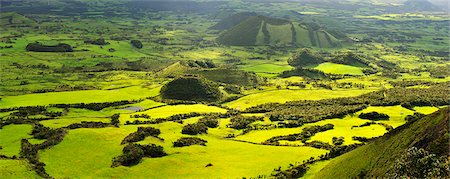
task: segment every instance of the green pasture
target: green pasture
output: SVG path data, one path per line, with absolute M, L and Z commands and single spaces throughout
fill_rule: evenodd
M 81 91 L 59 92 L 55 92 L 35 94 L 29 94 L 17 96 L 11 96 L 3 97 L 0 103 L 0 108 L 5 108 L 23 106 L 48 105 L 51 104 L 60 104 L 83 103 L 106 102 L 110 102 L 124 100 L 135 100 L 158 95 L 160 88 L 155 88 L 149 89 L 144 87 L 138 86 L 134 86 L 126 88 L 110 90 L 87 90 Z
M 194 146 L 179 148 L 172 148 L 172 142 L 183 136 L 181 132 L 182 125 L 177 123 L 170 122 L 154 125 L 162 131 L 160 137 L 164 138 L 164 142 L 156 139 L 147 139 L 140 143 L 144 144 L 148 142 L 162 145 L 164 149 L 169 155 L 161 158 L 144 158 L 142 162 L 136 166 L 111 168 L 111 159 L 116 156 L 120 155 L 123 146 L 120 145 L 120 141 L 129 133 L 135 131 L 137 126 L 126 126 L 119 128 L 89 129 L 78 129 L 70 131 L 62 143 L 48 150 L 40 152 L 41 159 L 47 164 L 46 169 L 53 177 L 66 177 L 68 176 L 80 178 L 97 177 L 111 177 L 116 178 L 133 177 L 170 178 L 174 177 L 181 178 L 208 178 L 213 173 L 218 177 L 232 178 L 245 176 L 250 177 L 254 177 L 260 175 L 269 175 L 272 170 L 280 166 L 286 168 L 289 163 L 300 162 L 312 156 L 317 156 L 325 153 L 325 150 L 321 150 L 307 147 L 282 147 L 258 145 L 224 139 L 209 135 L 200 135 L 199 137 L 208 141 L 207 146 Z M 214 165 L 211 167 L 204 167 L 210 163 Z M 279 160 L 272 160 L 275 158 Z
M 319 70 L 325 73 L 334 74 L 338 74 L 342 75 L 346 74 L 351 75 L 364 75 L 361 68 L 348 65 L 338 64 L 326 62 L 326 63 L 319 64 L 318 66 L 313 69 L 315 69 Z
M 15 124 L 13 125 L 9 125 L 5 126 L 1 129 L 0 130 L 0 144 L 1 148 L 0 150 L 0 154 L 3 155 L 10 157 L 14 156 L 14 155 L 18 157 L 20 152 L 21 146 L 21 139 L 28 138 L 32 137 L 28 134 L 32 131 L 32 126 L 28 124 Z
M 317 100 L 334 98 L 358 96 L 367 93 L 372 92 L 372 90 L 331 90 L 319 89 L 315 90 L 301 89 L 299 90 L 277 90 L 260 92 L 260 93 L 251 94 L 225 104 L 225 106 L 238 109 L 245 109 L 254 106 L 267 103 L 284 103 L 289 101 L 302 100 Z

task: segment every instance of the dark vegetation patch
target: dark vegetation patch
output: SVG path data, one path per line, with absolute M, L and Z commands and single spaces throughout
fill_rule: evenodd
M 133 45 L 132 46 L 139 49 L 143 48 L 143 45 L 141 41 L 137 40 L 131 40 L 131 42 L 129 42 Z
M 163 99 L 174 99 L 178 100 L 197 101 L 216 101 L 221 99 L 223 95 L 222 94 L 218 87 L 218 85 L 213 82 L 207 80 L 203 78 L 190 76 L 192 77 L 181 77 L 174 80 L 164 85 L 161 90 L 161 95 Z
M 73 52 L 73 50 L 71 46 L 67 44 L 61 43 L 58 44 L 53 46 L 51 45 L 46 45 L 39 43 L 30 43 L 26 46 L 26 50 L 28 51 L 39 52 Z
M 344 142 L 344 137 L 333 137 L 332 139 L 332 143 L 337 146 L 340 145 L 342 145 Z
M 67 131 L 63 129 L 51 129 L 40 124 L 34 124 L 31 134 L 33 138 L 40 139 L 46 139 L 45 141 L 39 144 L 32 144 L 26 139 L 21 139 L 21 149 L 20 154 L 21 158 L 27 159 L 31 166 L 34 171 L 40 176 L 46 178 L 50 178 L 50 175 L 46 172 L 44 167 L 45 165 L 43 162 L 39 161 L 38 151 L 43 150 L 58 144 L 62 141 Z
M 125 146 L 123 150 L 123 154 L 119 156 L 114 158 L 111 167 L 117 167 L 121 165 L 124 166 L 132 166 L 138 164 L 141 160 L 141 159 L 145 157 L 154 158 L 162 157 L 167 155 L 164 151 L 163 147 L 153 144 L 147 145 L 143 145 L 130 143 Z
M 370 112 L 368 113 L 361 113 L 358 117 L 362 119 L 366 119 L 375 121 L 384 120 L 389 120 L 389 115 L 382 113 L 374 112 Z
M 92 39 L 86 40 L 83 42 L 87 44 L 100 45 L 107 45 L 111 43 L 107 42 L 104 38 L 99 38 L 97 39 Z
M 220 68 L 216 69 L 212 69 L 196 70 L 191 70 L 187 73 L 189 73 L 201 76 L 209 80 L 220 83 L 243 86 L 256 86 L 264 82 L 264 79 L 256 75 L 255 73 L 242 71 L 243 70 L 233 69 Z
M 335 127 L 334 126 L 333 124 L 325 124 L 327 125 L 319 126 L 317 125 L 313 126 L 309 126 L 304 128 L 301 133 L 287 135 L 283 136 L 279 136 L 273 137 L 263 142 L 263 144 L 270 145 L 280 145 L 279 142 L 280 140 L 295 141 L 301 141 L 304 143 L 317 133 L 322 132 L 329 130 L 331 130 Z
M 304 77 L 310 79 L 323 79 L 325 80 L 330 78 L 326 75 L 326 74 L 319 70 L 307 68 L 296 68 L 296 69 L 285 71 L 281 74 L 278 76 L 285 78 L 291 77 L 294 76 L 299 76 Z
M 141 141 L 145 139 L 146 137 L 150 136 L 155 137 L 162 140 L 162 139 L 157 136 L 161 133 L 160 130 L 152 127 L 138 127 L 137 132 L 131 133 L 122 140 L 121 144 L 131 143 Z
M 334 63 L 347 65 L 359 67 L 368 67 L 369 63 L 364 60 L 364 58 L 356 54 L 352 53 L 347 53 L 339 55 L 338 56 L 332 59 L 333 64 Z
M 187 146 L 196 145 L 206 146 L 207 141 L 196 137 L 182 137 L 173 143 L 173 146 L 176 147 L 183 147 Z
M 67 126 L 67 128 L 71 129 L 86 128 L 103 128 L 111 126 L 114 126 L 110 123 L 96 122 L 91 122 L 83 121 L 80 123 L 74 123 Z
M 323 59 L 322 57 L 311 50 L 309 49 L 302 49 L 296 53 L 290 58 L 288 60 L 289 65 L 290 65 L 297 68 L 302 68 L 313 65 L 317 65 L 323 63 Z
M 237 116 L 233 116 L 230 121 L 231 123 L 226 127 L 237 129 L 237 130 L 244 129 L 248 128 L 250 124 L 251 124 L 257 121 L 263 121 L 263 117 L 253 116 L 249 116 L 235 115 Z
M 76 108 L 87 109 L 97 111 L 99 111 L 105 108 L 112 107 L 120 106 L 124 105 L 137 103 L 143 100 L 123 100 L 121 101 L 110 102 L 96 103 L 84 103 L 66 104 L 53 104 L 49 106 L 60 108 Z
M 213 61 L 209 60 L 204 61 L 202 60 L 189 60 L 185 61 L 181 61 L 180 63 L 185 66 L 192 68 L 215 68 L 216 66 L 216 65 Z
M 11 124 L 32 124 L 38 121 L 53 119 L 57 117 L 61 116 L 68 112 L 68 109 L 64 109 L 61 113 L 61 111 L 48 111 L 46 106 L 28 106 L 26 107 L 22 107 L 8 108 L 0 109 L 0 112 L 8 112 L 13 111 L 15 112 L 11 112 L 8 116 L 3 117 L 0 121 L 0 129 L 4 126 Z
M 198 122 L 198 123 L 202 123 L 203 124 L 209 128 L 215 128 L 219 126 L 219 122 L 216 116 L 205 116 L 207 117 L 200 118 Z
M 182 134 L 194 135 L 201 134 L 207 134 L 208 127 L 203 123 L 196 123 L 192 124 L 188 124 L 184 126 L 182 130 Z

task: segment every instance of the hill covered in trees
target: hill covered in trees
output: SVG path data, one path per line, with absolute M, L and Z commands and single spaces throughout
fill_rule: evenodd
M 216 101 L 222 98 L 222 94 L 220 90 L 219 91 L 218 85 L 213 82 L 207 80 L 202 78 L 191 76 L 186 77 L 181 77 L 174 80 L 170 82 L 163 86 L 161 90 L 161 96 L 165 99 L 185 100 L 194 101 Z
M 315 176 L 318 178 L 333 178 L 380 177 L 398 176 L 420 177 L 425 177 L 448 176 L 448 166 L 446 166 L 447 171 L 439 171 L 443 166 L 439 166 L 448 156 L 448 147 L 449 143 L 448 139 L 449 111 L 448 107 L 415 121 L 411 121 L 368 144 L 352 151 L 337 158 L 330 163 Z M 420 164 L 415 164 L 415 166 L 405 166 L 412 157 L 419 157 L 423 154 L 427 154 L 422 161 L 427 165 L 422 168 L 418 168 Z M 404 171 L 398 171 L 403 166 L 408 169 Z M 429 172 L 426 174 L 430 170 L 435 170 L 440 173 Z M 412 171 L 416 166 L 418 171 Z M 440 164 L 433 160 L 440 160 Z M 421 176 L 421 172 L 426 173 Z M 416 153 L 423 153 L 419 155 Z
M 211 28 L 218 30 L 224 30 L 218 38 L 218 41 L 222 44 L 227 45 L 242 46 L 265 45 L 290 46 L 314 47 L 329 48 L 342 46 L 341 41 L 346 40 L 343 38 L 338 38 L 316 24 L 304 24 L 281 19 L 273 18 L 252 13 L 239 13 L 226 18 Z

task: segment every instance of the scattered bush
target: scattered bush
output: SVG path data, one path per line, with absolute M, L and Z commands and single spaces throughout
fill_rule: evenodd
M 335 125 L 331 124 L 326 124 L 322 126 L 317 126 L 319 125 L 305 127 L 301 133 L 296 134 L 292 134 L 284 136 L 279 136 L 273 137 L 263 142 L 264 144 L 273 145 L 279 145 L 279 141 L 281 140 L 296 141 L 300 140 L 301 141 L 304 143 L 313 136 L 317 133 L 322 132 L 333 129 Z
M 106 42 L 104 38 L 98 38 L 100 39 L 90 40 L 86 40 L 83 42 L 87 44 L 100 45 L 107 45 L 111 43 L 107 42 Z
M 173 143 L 173 146 L 176 147 L 182 147 L 186 146 L 197 145 L 206 146 L 207 141 L 196 137 L 182 137 Z
M 120 125 L 120 119 L 119 121 L 120 115 L 121 114 L 115 114 L 111 116 L 111 124 L 117 127 Z
M 344 137 L 333 137 L 332 139 L 332 143 L 337 146 L 340 145 L 342 145 L 344 142 Z
M 217 120 L 214 116 L 212 117 L 211 117 L 207 116 L 209 117 L 204 117 L 200 119 L 199 119 L 198 123 L 202 123 L 208 127 L 210 128 L 214 128 L 218 127 L 219 123 L 218 118 Z
M 141 41 L 137 40 L 131 40 L 131 42 L 132 46 L 139 49 L 143 48 L 143 45 Z
M 162 146 L 158 146 L 154 144 L 149 145 L 129 144 L 124 147 L 122 155 L 114 158 L 111 167 L 116 167 L 121 165 L 126 166 L 130 166 L 135 165 L 139 163 L 143 157 L 149 157 L 153 158 L 166 156 L 167 154 L 163 151 L 163 147 Z
M 358 117 L 362 119 L 367 119 L 375 121 L 382 120 L 389 120 L 389 115 L 381 113 L 375 112 L 371 112 L 369 113 L 361 113 Z
M 263 121 L 263 117 L 251 116 L 246 117 L 248 116 L 236 115 L 238 116 L 233 116 L 230 121 L 231 123 L 226 127 L 237 129 L 245 129 L 252 123 L 258 121 Z
M 152 127 L 138 127 L 138 128 L 137 132 L 132 133 L 125 137 L 121 143 L 122 144 L 137 142 L 143 140 L 147 137 L 149 136 L 158 137 L 159 133 L 160 135 L 160 130 Z
M 196 123 L 194 124 L 189 124 L 183 127 L 182 132 L 182 134 L 195 135 L 200 134 L 207 133 L 208 128 L 205 124 L 201 123 Z

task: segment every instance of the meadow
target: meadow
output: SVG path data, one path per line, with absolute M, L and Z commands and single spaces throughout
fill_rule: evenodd
M 343 173 L 333 171 L 343 160 L 346 165 L 342 171 L 352 170 L 351 165 L 366 164 L 363 158 L 345 163 L 352 156 L 364 155 L 367 150 L 372 158 L 377 154 L 371 147 L 391 131 L 402 128 L 419 116 L 432 114 L 449 104 L 448 88 L 450 80 L 448 52 L 449 15 L 424 11 L 412 12 L 378 1 L 361 3 L 357 1 L 329 2 L 287 2 L 268 3 L 244 1 L 213 1 L 159 2 L 91 1 L 77 1 L 31 2 L 5 4 L 0 16 L 0 178 L 269 178 L 275 178 L 281 173 L 294 170 L 301 172 L 285 178 L 314 178 Z M 113 167 L 113 162 L 121 156 L 129 157 L 125 149 L 129 146 L 152 146 L 162 146 L 163 156 L 146 156 L 129 166 L 122 163 Z M 173 145 L 186 136 L 206 141 L 205 145 L 188 142 L 187 147 Z M 364 113 L 388 116 L 390 119 L 362 118 Z M 71 47 L 67 52 L 45 50 L 57 48 L 58 43 Z M 169 86 L 178 80 L 188 80 L 181 86 Z M 29 44 L 39 45 L 41 51 L 30 50 Z M 392 91 L 410 92 L 415 94 L 392 94 Z M 148 136 L 146 129 L 157 133 Z M 305 164 L 305 171 L 296 170 Z M 166 95 L 169 90 L 176 91 L 171 95 Z M 292 63 L 298 57 L 299 63 Z

